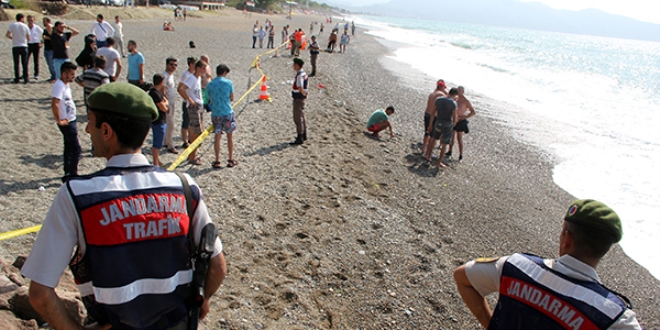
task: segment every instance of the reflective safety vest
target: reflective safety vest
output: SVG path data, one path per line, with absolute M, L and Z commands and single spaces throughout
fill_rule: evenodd
M 299 91 L 299 87 L 302 87 L 304 91 L 308 92 L 308 77 L 306 73 L 302 70 L 299 70 L 297 73 L 292 86 L 292 97 L 295 99 L 305 99 L 306 97 Z M 298 79 L 302 74 L 303 84 L 302 86 L 298 86 Z
M 187 213 L 185 197 L 181 182 L 177 175 L 153 166 L 142 166 L 126 168 L 110 167 L 91 175 L 72 179 L 66 184 L 79 217 L 86 246 L 84 256 L 77 252 L 70 265 L 89 315 L 100 323 L 112 323 L 112 329 L 166 329 L 183 321 L 188 315 L 188 299 L 193 272 L 190 259 L 187 235 L 190 223 Z M 200 192 L 197 186 L 191 185 L 194 209 L 199 202 Z
M 503 267 L 500 285 L 499 299 L 488 329 L 538 329 L 542 330 L 557 329 L 593 330 L 598 329 L 607 329 L 625 312 L 627 305 L 619 296 L 598 283 L 578 280 L 559 273 L 551 269 L 545 265 L 542 258 L 524 254 L 514 254 L 508 258 Z

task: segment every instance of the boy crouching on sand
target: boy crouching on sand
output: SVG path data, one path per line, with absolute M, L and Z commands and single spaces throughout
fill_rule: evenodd
M 392 126 L 389 120 L 389 116 L 391 116 L 395 111 L 392 106 L 388 106 L 385 111 L 381 109 L 376 110 L 370 117 L 367 123 L 367 130 L 371 132 L 374 137 L 379 138 L 379 132 L 389 127 L 390 134 L 390 138 L 394 137 L 393 136 Z
M 158 118 L 152 122 L 152 137 L 153 141 L 152 148 L 153 165 L 160 166 L 161 164 L 159 160 L 159 151 L 163 146 L 166 128 L 166 115 L 168 111 L 168 101 L 164 96 L 165 89 L 164 78 L 163 74 L 155 74 L 153 77 L 153 86 L 148 92 L 152 99 L 158 110 Z
M 227 133 L 227 143 L 229 159 L 226 167 L 232 167 L 238 164 L 233 158 L 233 133 L 236 128 L 236 123 L 234 114 L 231 103 L 234 99 L 234 91 L 232 81 L 226 78 L 230 71 L 227 65 L 221 64 L 216 67 L 217 77 L 207 84 L 206 88 L 210 102 L 210 106 L 212 114 L 212 122 L 214 126 L 215 140 L 214 139 L 215 162 L 212 163 L 213 168 L 220 168 L 221 166 L 219 155 L 220 155 L 220 141 L 223 132 Z

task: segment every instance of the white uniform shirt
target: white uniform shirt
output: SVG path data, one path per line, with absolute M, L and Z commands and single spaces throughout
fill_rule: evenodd
M 29 28 L 29 25 L 28 27 L 30 32 L 30 39 L 29 44 L 40 44 L 43 33 L 43 29 L 39 26 L 35 24 L 34 24 L 32 28 Z
M 25 24 L 17 21 L 9 25 L 8 30 L 11 34 L 12 40 L 12 47 L 27 47 L 28 39 L 29 34 L 30 36 L 30 31 L 29 27 Z
M 74 101 L 73 101 L 70 87 L 61 80 L 59 78 L 55 83 L 52 88 L 52 97 L 59 99 L 59 120 L 67 119 L 70 121 L 76 120 L 76 109 Z
M 114 77 L 116 74 L 117 66 L 116 59 L 120 58 L 119 52 L 113 48 L 105 47 L 101 47 L 103 48 L 98 49 L 96 53 L 97 56 L 104 56 L 107 61 L 104 70 L 109 76 Z
M 471 284 L 480 295 L 484 297 L 494 292 L 499 292 L 500 281 L 503 267 L 508 257 L 501 257 L 497 261 L 489 262 L 480 262 L 470 261 L 465 266 L 465 272 Z M 545 265 L 551 269 L 572 278 L 585 281 L 601 283 L 595 269 L 588 265 L 571 256 L 566 254 L 557 259 L 544 259 Z M 636 314 L 631 309 L 627 309 L 621 316 L 609 329 L 613 330 L 632 329 L 636 330 L 641 328 L 636 318 Z
M 96 36 L 96 40 L 102 42 L 106 40 L 108 36 L 113 36 L 115 32 L 114 28 L 108 23 L 109 22 L 104 21 L 100 23 L 98 21 L 93 24 L 93 25 L 90 31 L 90 33 Z
M 76 245 L 80 248 L 80 253 L 84 255 L 86 247 L 79 219 L 66 185 L 62 185 L 59 190 L 47 214 L 42 227 L 38 234 L 29 256 L 21 270 L 21 274 L 38 283 L 52 288 L 56 287 L 63 272 L 70 260 Z M 194 239 L 195 245 L 199 243 L 202 228 L 207 224 L 212 222 L 210 218 L 200 190 L 200 200 L 192 220 L 194 231 Z M 112 157 L 107 163 L 107 167 L 132 167 L 150 165 L 144 154 L 124 154 Z M 213 257 L 217 256 L 222 250 L 222 244 L 219 238 L 215 241 Z M 174 186 L 180 186 L 180 180 L 176 176 L 172 178 Z M 190 186 L 197 185 L 191 177 L 185 174 Z M 167 173 L 154 173 L 154 175 L 165 174 Z M 126 178 L 126 183 L 131 179 Z M 136 185 L 139 183 L 131 182 Z

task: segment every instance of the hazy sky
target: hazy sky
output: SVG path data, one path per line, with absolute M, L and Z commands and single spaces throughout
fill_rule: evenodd
M 638 20 L 660 24 L 660 0 L 627 0 L 623 1 L 619 0 L 519 0 L 526 2 L 540 2 L 557 9 L 578 10 L 589 8 L 595 8 L 610 13 L 630 17 Z M 388 2 L 390 0 L 336 0 L 331 2 L 336 2 L 349 3 L 352 5 L 357 6 Z M 323 3 L 323 0 L 318 1 Z

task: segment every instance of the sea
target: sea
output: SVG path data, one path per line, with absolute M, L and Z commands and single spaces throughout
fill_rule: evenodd
M 375 16 L 346 17 L 372 35 L 399 45 L 390 57 L 424 73 L 434 80 L 439 79 L 465 86 L 466 95 L 479 94 L 511 105 L 511 111 L 490 112 L 486 109 L 480 109 L 512 128 L 513 135 L 522 142 L 534 145 L 552 158 L 554 183 L 578 199 L 590 198 L 604 202 L 618 213 L 622 220 L 624 235 L 620 244 L 627 255 L 644 267 L 655 277 L 660 279 L 660 43 L 652 42 L 501 27 Z

